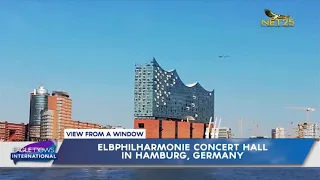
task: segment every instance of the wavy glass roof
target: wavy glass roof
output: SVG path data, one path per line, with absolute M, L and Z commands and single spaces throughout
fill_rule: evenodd
M 154 58 L 151 62 L 143 65 L 137 65 L 135 71 L 135 117 L 144 117 L 148 118 L 152 117 L 156 118 L 179 119 L 183 119 L 187 117 L 188 120 L 195 120 L 199 122 L 208 122 L 210 118 L 214 116 L 214 91 L 207 91 L 197 82 L 190 84 L 183 83 L 176 70 L 165 71 Z
M 202 85 L 198 82 L 196 82 L 189 84 L 187 84 L 183 83 L 183 82 L 180 77 L 177 71 L 175 70 L 177 69 L 170 70 L 168 71 L 161 67 L 158 63 L 154 57 L 153 60 L 150 62 L 152 63 L 158 67 L 163 71 L 167 72 L 168 73 L 172 73 L 177 77 L 179 78 L 177 79 L 185 85 L 185 87 L 190 88 L 196 88 L 203 89 L 205 91 L 209 92 L 213 92 L 213 90 L 211 91 L 207 90 L 201 86 Z

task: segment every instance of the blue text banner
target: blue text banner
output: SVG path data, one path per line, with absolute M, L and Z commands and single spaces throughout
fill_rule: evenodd
M 314 139 L 89 139 L 65 139 L 58 152 L 58 158 L 52 163 L 55 165 L 181 165 L 272 165 L 303 165 L 303 164 L 315 141 Z

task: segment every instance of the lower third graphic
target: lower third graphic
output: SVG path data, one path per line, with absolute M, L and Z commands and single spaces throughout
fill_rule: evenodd
M 57 155 L 56 151 L 57 147 L 57 141 L 55 140 L 51 140 L 47 141 L 42 141 L 30 144 L 21 148 L 21 147 L 14 148 L 13 153 L 11 153 L 11 161 L 12 159 L 15 165 L 18 162 L 49 162 L 49 161 L 57 159 Z

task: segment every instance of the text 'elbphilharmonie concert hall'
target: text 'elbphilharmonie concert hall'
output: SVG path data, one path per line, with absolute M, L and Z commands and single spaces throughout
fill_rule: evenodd
M 214 119 L 214 91 L 207 91 L 198 83 L 194 83 L 186 86 L 180 79 L 176 70 L 168 71 L 164 70 L 157 62 L 154 57 L 151 62 L 143 65 L 136 65 L 135 74 L 134 107 L 134 112 L 135 116 L 134 125 L 135 129 L 142 128 L 146 129 L 147 134 L 147 138 L 204 138 L 206 129 L 210 118 Z

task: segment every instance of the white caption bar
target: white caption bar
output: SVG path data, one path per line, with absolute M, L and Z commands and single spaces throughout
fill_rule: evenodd
M 146 137 L 146 133 L 145 129 L 65 129 L 64 132 L 64 139 L 145 139 Z

